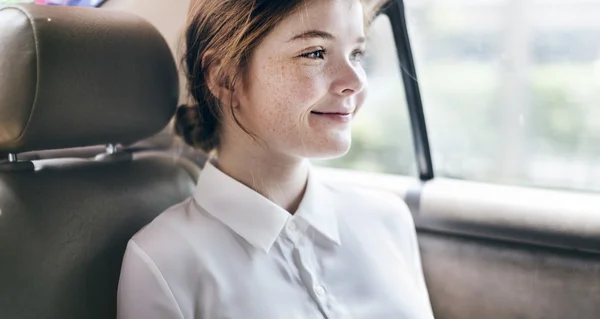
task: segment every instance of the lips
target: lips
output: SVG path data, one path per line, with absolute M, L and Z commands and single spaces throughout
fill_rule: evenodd
M 344 111 L 340 112 L 324 112 L 312 111 L 311 113 L 319 115 L 339 115 L 344 116 L 352 114 L 352 112 L 348 112 Z
M 322 112 L 316 111 L 312 111 L 311 114 L 313 114 L 318 119 L 327 121 L 329 123 L 347 123 L 351 120 L 353 116 L 353 112 L 344 111 Z
M 311 113 L 322 115 L 350 115 L 354 114 L 355 108 L 350 106 L 346 107 L 347 106 L 338 106 L 336 107 L 327 107 L 319 109 L 313 110 L 312 109 Z

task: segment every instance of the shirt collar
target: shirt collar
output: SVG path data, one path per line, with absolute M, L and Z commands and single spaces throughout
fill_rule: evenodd
M 316 173 L 311 169 L 309 176 L 306 191 L 297 211 L 293 218 L 297 218 L 302 219 L 318 232 L 326 238 L 337 245 L 341 245 L 339 234 L 338 223 L 334 205 L 332 204 L 333 197 L 329 189 L 321 183 Z
M 268 252 L 286 224 L 292 217 L 288 212 L 260 194 L 222 172 L 209 161 L 207 161 L 199 177 L 196 190 L 193 197 L 201 207 L 255 247 Z M 317 231 L 335 243 L 340 244 L 337 221 L 328 189 L 319 183 L 311 169 L 305 194 L 293 218 L 303 219 Z

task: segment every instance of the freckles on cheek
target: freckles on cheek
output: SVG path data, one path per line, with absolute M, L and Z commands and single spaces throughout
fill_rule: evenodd
M 289 73 L 290 65 L 287 65 L 279 59 L 273 57 L 268 60 L 256 70 L 261 73 L 257 76 L 256 88 L 254 95 L 255 110 L 257 111 L 254 116 L 258 121 L 257 125 L 261 127 L 260 129 L 271 135 L 275 134 L 280 135 L 286 131 L 288 127 L 294 123 L 291 121 L 293 101 L 290 99 L 291 91 L 298 88 L 290 85 L 290 77 Z
M 269 57 L 255 71 L 260 72 L 255 78 L 259 81 L 255 82 L 257 90 L 253 90 L 255 109 L 257 113 L 253 116 L 257 121 L 258 129 L 272 136 L 287 136 L 297 134 L 299 129 L 308 119 L 309 109 L 319 101 L 323 90 L 326 86 L 324 73 L 318 66 L 301 64 L 293 60 L 287 60 L 275 57 Z
M 296 86 L 295 95 L 301 102 L 303 106 L 310 106 L 315 103 L 316 103 L 323 93 L 322 91 L 326 91 L 327 86 L 325 73 L 320 70 L 316 70 L 316 67 L 310 67 L 313 69 L 302 70 L 296 75 L 295 88 Z
M 295 61 L 279 61 L 276 67 L 272 67 L 268 71 L 272 76 L 269 84 L 265 89 L 265 93 L 273 100 L 274 104 L 278 107 L 280 112 L 285 112 L 288 118 L 293 114 L 298 113 L 298 109 L 301 108 L 311 101 L 311 96 L 314 91 L 314 84 L 315 79 L 313 75 L 308 72 L 304 66 L 299 66 Z

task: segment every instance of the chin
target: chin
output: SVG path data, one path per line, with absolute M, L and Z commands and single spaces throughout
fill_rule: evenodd
M 314 159 L 331 159 L 340 157 L 346 154 L 350 150 L 351 142 L 351 136 L 345 136 L 343 137 L 339 137 L 322 140 L 317 143 L 310 143 L 313 145 L 306 145 L 305 154 L 303 154 L 303 157 Z

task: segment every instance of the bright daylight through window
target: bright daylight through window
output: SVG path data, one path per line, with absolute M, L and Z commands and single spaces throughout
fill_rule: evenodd
M 600 191 L 600 0 L 405 0 L 408 28 L 422 96 L 434 167 L 435 176 L 504 184 L 591 191 Z M 414 160 L 406 109 L 391 31 L 386 23 L 378 20 L 371 49 L 370 98 L 355 124 L 353 150 L 344 158 L 337 161 L 338 166 L 372 170 L 390 173 L 413 174 Z
M 436 175 L 477 181 L 559 188 L 600 191 L 600 18 L 600 1 L 580 0 L 411 0 L 405 1 L 408 23 L 428 127 Z

